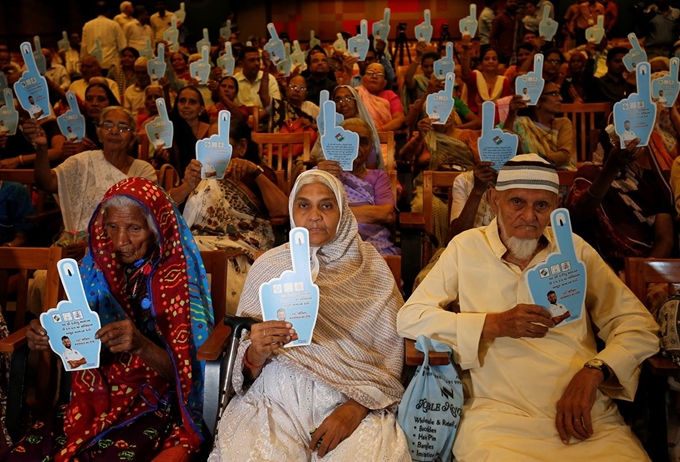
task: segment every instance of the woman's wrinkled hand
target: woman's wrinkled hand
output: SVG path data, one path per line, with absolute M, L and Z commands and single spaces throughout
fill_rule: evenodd
M 49 338 L 45 330 L 37 319 L 35 319 L 30 322 L 29 327 L 26 333 L 29 348 L 33 350 L 46 350 L 50 349 L 49 342 Z
M 27 140 L 33 144 L 37 146 L 47 146 L 48 142 L 46 133 L 42 128 L 36 119 L 27 119 L 22 126 L 23 133 Z
M 339 162 L 331 160 L 324 160 L 319 162 L 317 166 L 319 170 L 325 171 L 337 177 L 341 174 L 343 170 L 340 166 Z
M 250 337 L 251 343 L 246 353 L 248 362 L 254 366 L 258 367 L 263 366 L 269 357 L 277 350 L 290 342 L 298 339 L 297 334 L 293 328 L 291 323 L 284 321 L 266 321 L 254 324 L 251 329 Z
M 244 178 L 246 178 L 252 174 L 257 170 L 257 166 L 253 163 L 244 159 L 232 159 L 229 164 L 227 175 L 233 180 L 242 182 Z
M 335 449 L 339 444 L 350 436 L 356 429 L 368 413 L 368 409 L 355 401 L 350 399 L 336 408 L 322 423 L 313 433 L 310 442 L 310 448 L 312 451 L 317 450 L 318 457 L 322 458 L 328 453 Z
M 106 325 L 100 329 L 95 334 L 95 338 L 100 339 L 105 346 L 113 353 L 129 353 L 139 356 L 142 349 L 147 346 L 149 340 L 139 331 L 131 320 L 127 319 L 126 320 L 112 323 Z
M 192 159 L 186 168 L 183 181 L 190 186 L 192 191 L 197 187 L 201 180 L 202 163 L 196 159 Z

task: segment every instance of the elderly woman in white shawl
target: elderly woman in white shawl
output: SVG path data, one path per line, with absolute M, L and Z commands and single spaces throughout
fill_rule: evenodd
M 403 357 L 402 342 L 395 330 L 396 314 L 403 302 L 390 271 L 374 247 L 360 239 L 356 220 L 350 210 L 342 184 L 327 172 L 312 169 L 299 176 L 291 193 L 289 205 L 292 226 L 301 226 L 309 229 L 313 278 L 320 289 L 319 312 L 311 345 L 292 348 L 281 348 L 298 337 L 289 322 L 271 321 L 254 324 L 250 333 L 245 333 L 238 352 L 237 363 L 244 366 L 234 375 L 233 382 L 237 395 L 229 404 L 221 420 L 210 462 L 237 461 L 296 461 L 313 460 L 336 461 L 411 461 L 406 441 L 392 411 L 404 392 L 400 380 Z M 260 318 L 259 286 L 292 267 L 289 248 L 287 244 L 271 250 L 256 260 L 248 275 L 239 306 L 238 315 Z

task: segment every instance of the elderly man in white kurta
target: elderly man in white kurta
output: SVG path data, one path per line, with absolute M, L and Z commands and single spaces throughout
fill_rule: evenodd
M 588 460 L 620 462 L 649 460 L 640 444 L 620 416 L 611 398 L 633 400 L 637 386 L 640 363 L 658 350 L 658 327 L 645 308 L 605 264 L 594 249 L 576 235 L 574 241 L 576 255 L 586 266 L 587 280 L 584 307 L 580 318 L 555 326 L 548 310 L 533 303 L 525 279 L 528 270 L 546 261 L 549 254 L 558 250 L 552 229 L 546 226 L 557 203 L 558 177 L 553 167 L 536 154 L 513 157 L 499 172 L 496 188 L 489 190 L 491 206 L 498 217 L 485 227 L 468 230 L 452 240 L 436 265 L 398 314 L 397 329 L 402 336 L 414 338 L 422 334 L 452 345 L 456 362 L 465 371 L 469 390 L 454 447 L 454 454 L 459 462 L 503 461 Z M 592 326 L 607 346 L 598 354 Z M 457 306 L 456 313 L 442 310 L 452 301 Z

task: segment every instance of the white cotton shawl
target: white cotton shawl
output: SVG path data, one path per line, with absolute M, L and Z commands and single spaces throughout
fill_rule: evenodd
M 319 286 L 320 294 L 319 312 L 311 346 L 278 349 L 269 361 L 279 361 L 295 372 L 325 383 L 370 409 L 383 409 L 400 401 L 403 391 L 400 380 L 403 361 L 403 341 L 396 332 L 396 313 L 404 303 L 392 275 L 384 260 L 371 244 L 363 242 L 359 236 L 357 222 L 349 207 L 342 184 L 333 176 L 321 170 L 312 170 L 300 174 L 290 195 L 291 225 L 295 226 L 292 217 L 292 206 L 301 184 L 305 184 L 312 178 L 330 186 L 341 208 L 341 216 L 336 236 L 332 242 L 311 251 L 317 261 L 318 271 L 315 282 Z M 255 261 L 248 275 L 238 307 L 238 315 L 262 319 L 259 297 L 259 288 L 261 284 L 280 276 L 283 271 L 292 269 L 289 246 L 285 244 L 269 251 Z M 239 370 L 234 377 L 234 386 L 237 392 L 242 393 L 243 377 Z M 238 361 L 242 361 L 242 357 L 250 343 L 247 333 L 240 347 Z

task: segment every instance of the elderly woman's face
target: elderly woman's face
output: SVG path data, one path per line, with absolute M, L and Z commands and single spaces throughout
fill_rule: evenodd
M 293 212 L 293 218 L 296 226 L 301 226 L 305 228 L 309 231 L 310 241 L 310 245 L 314 247 L 320 247 L 331 242 L 335 238 L 340 217 L 340 210 L 335 196 L 329 188 L 323 183 L 310 183 L 300 188 L 294 201 Z
M 347 88 L 337 88 L 334 94 L 334 100 L 337 112 L 344 116 L 344 120 L 358 116 L 357 103 L 355 98 L 351 91 Z
M 163 97 L 163 91 L 161 87 L 148 87 L 145 91 L 145 97 L 144 104 L 146 108 L 150 115 L 157 115 L 158 111 L 156 103 L 156 100 Z
M 132 145 L 134 138 L 131 122 L 126 112 L 122 108 L 119 110 L 111 110 L 104 118 L 97 130 L 98 136 L 103 145 L 105 151 L 108 149 L 119 150 L 128 148 Z
M 359 135 L 359 146 L 358 155 L 353 164 L 355 170 L 359 169 L 365 165 L 372 151 L 373 145 L 371 136 L 372 136 L 370 128 L 359 124 L 351 124 L 349 125 L 345 125 L 344 128 Z
M 154 246 L 154 233 L 149 227 L 144 211 L 140 207 L 134 206 L 119 208 L 111 206 L 106 210 L 104 218 L 104 228 L 107 234 L 113 243 L 117 259 L 123 263 L 128 264 L 132 263 L 145 257 L 150 253 Z
M 190 88 L 189 89 L 182 91 L 178 97 L 176 102 L 180 116 L 188 122 L 194 120 L 200 116 L 204 109 L 201 103 L 200 95 L 197 90 Z
M 226 78 L 221 81 L 219 89 L 223 96 L 224 96 L 233 102 L 236 98 L 237 94 L 237 90 L 236 83 L 230 78 Z
M 384 69 L 382 65 L 378 63 L 373 63 L 368 66 L 364 75 L 362 79 L 362 85 L 373 94 L 377 94 L 381 92 L 384 88 L 386 84 L 385 75 Z

